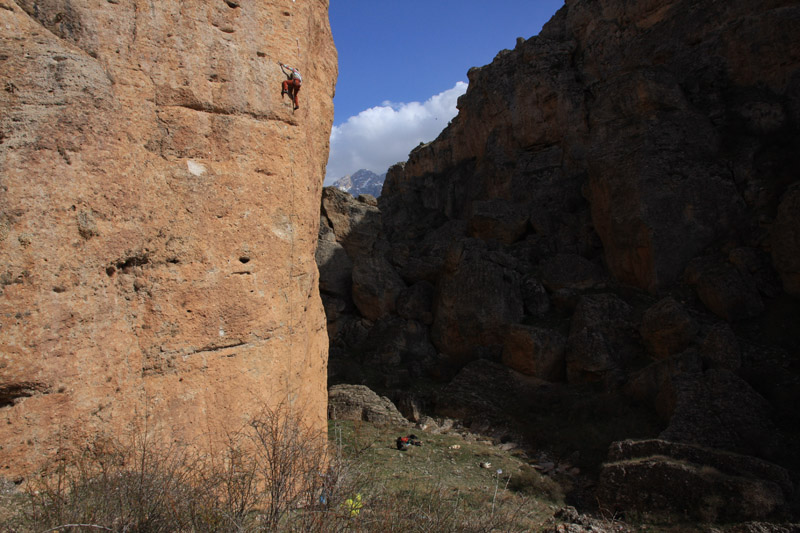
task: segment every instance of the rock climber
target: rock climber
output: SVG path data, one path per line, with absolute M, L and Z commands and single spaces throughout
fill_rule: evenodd
M 302 78 L 298 69 L 289 66 L 282 63 L 279 64 L 283 72 L 287 77 L 287 80 L 282 82 L 282 90 L 281 95 L 289 94 L 290 98 L 294 105 L 295 110 L 299 108 L 298 93 L 302 84 Z

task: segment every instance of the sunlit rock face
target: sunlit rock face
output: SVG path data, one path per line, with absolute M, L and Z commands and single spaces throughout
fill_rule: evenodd
M 0 0 L 0 209 L 0 258 L 2 282 L 0 345 L 0 437 L 5 477 L 24 476 L 61 444 L 100 434 L 116 435 L 145 418 L 169 437 L 206 444 L 225 431 L 237 429 L 263 405 L 290 404 L 319 428 L 325 423 L 327 339 L 314 259 L 321 183 L 327 158 L 337 60 L 328 21 L 328 2 L 277 0 L 264 2 L 190 1 Z M 304 81 L 297 112 L 281 97 L 279 61 L 300 68 Z

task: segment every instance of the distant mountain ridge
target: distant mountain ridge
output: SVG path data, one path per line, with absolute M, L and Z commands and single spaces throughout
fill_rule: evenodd
M 353 196 L 357 197 L 362 194 L 368 194 L 378 198 L 381 193 L 386 173 L 379 175 L 371 171 L 365 169 L 361 169 L 350 175 L 347 175 L 335 181 L 332 186 L 349 193 Z

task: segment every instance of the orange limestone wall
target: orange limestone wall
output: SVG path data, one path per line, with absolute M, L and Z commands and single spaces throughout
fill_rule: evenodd
M 222 432 L 238 429 L 263 406 L 294 405 L 320 430 L 325 427 L 327 340 L 314 257 L 319 221 L 318 208 L 332 122 L 337 59 L 329 25 L 327 0 L 237 2 L 232 0 L 0 0 L 0 355 L 0 477 L 25 477 L 64 442 L 80 443 L 96 434 L 118 436 L 146 417 L 149 425 L 183 442 L 213 442 Z M 304 76 L 298 111 L 282 98 L 280 61 L 298 68 Z

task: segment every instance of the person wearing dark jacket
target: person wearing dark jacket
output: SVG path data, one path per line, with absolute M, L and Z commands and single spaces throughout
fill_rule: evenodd
M 416 435 L 411 434 L 407 436 L 401 436 L 396 439 L 396 445 L 397 449 L 403 451 L 407 450 L 409 445 L 421 446 L 421 442 Z

